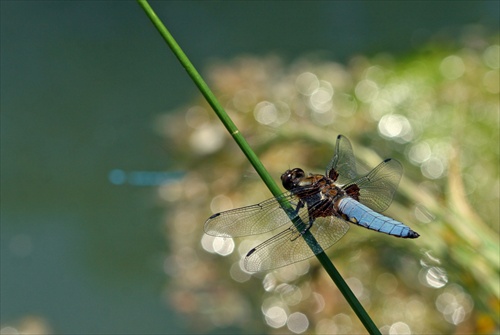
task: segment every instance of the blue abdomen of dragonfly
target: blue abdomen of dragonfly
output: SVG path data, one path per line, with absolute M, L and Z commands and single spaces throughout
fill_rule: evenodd
M 351 222 L 369 229 L 395 236 L 405 238 L 416 238 L 420 235 L 409 228 L 409 227 L 400 222 L 376 212 L 355 200 L 349 197 L 345 197 L 340 200 L 339 205 L 339 209 L 343 215 L 345 215 L 347 220 Z

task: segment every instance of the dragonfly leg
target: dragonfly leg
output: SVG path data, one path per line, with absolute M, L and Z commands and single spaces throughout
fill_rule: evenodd
M 304 202 L 301 200 L 299 200 L 297 206 L 294 211 L 293 214 L 294 216 L 298 216 L 299 212 L 304 206 Z
M 304 229 L 302 229 L 299 233 L 297 229 L 295 235 L 290 239 L 293 241 L 304 234 L 305 233 L 311 228 L 314 221 L 314 220 L 312 217 L 307 224 L 306 223 Z
M 309 222 L 305 223 L 304 222 L 303 220 L 299 215 L 300 210 L 304 207 L 305 203 L 301 200 L 298 201 L 297 207 L 293 210 L 292 214 L 294 218 L 295 219 L 291 221 L 295 221 L 293 226 L 289 228 L 295 232 L 292 237 L 291 240 L 293 241 L 302 235 L 308 230 L 309 230 L 313 223 L 314 219 L 309 219 Z
M 306 223 L 305 224 L 305 228 L 300 231 L 299 231 L 297 226 L 296 229 L 297 227 L 296 231 L 295 236 L 292 237 L 292 241 L 294 241 L 299 237 L 303 235 L 311 228 L 314 221 L 314 219 L 312 218 Z M 300 221 L 301 225 L 302 225 L 303 221 Z

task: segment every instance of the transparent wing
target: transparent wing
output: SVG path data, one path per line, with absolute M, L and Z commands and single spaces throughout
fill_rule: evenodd
M 366 175 L 350 182 L 350 184 L 356 184 L 360 190 L 359 201 L 370 208 L 378 212 L 382 212 L 386 210 L 392 201 L 395 192 L 397 188 L 403 172 L 403 167 L 397 160 L 391 159 L 386 159 Z
M 346 184 L 350 182 L 354 179 L 358 178 L 358 175 L 356 167 L 356 161 L 350 141 L 346 137 L 342 135 L 338 135 L 336 143 L 334 156 L 330 162 L 327 166 L 326 171 L 326 176 L 330 176 L 330 172 L 333 168 L 338 174 L 336 182 L 340 184 Z
M 291 222 L 289 217 L 280 205 L 279 200 L 285 200 L 289 202 L 295 210 L 298 204 L 298 196 L 287 192 L 276 198 L 272 198 L 257 204 L 230 210 L 212 215 L 205 223 L 204 230 L 206 234 L 215 236 L 236 237 L 260 234 L 271 231 L 281 226 Z M 302 210 L 300 215 L 307 215 Z
M 265 241 L 250 251 L 244 259 L 244 266 L 247 271 L 254 272 L 258 272 L 281 267 L 307 259 L 330 247 L 343 237 L 349 228 L 349 224 L 341 218 L 329 216 L 331 217 L 320 217 L 315 219 L 311 227 L 304 236 L 309 239 L 312 234 L 321 247 L 313 251 L 294 225 Z

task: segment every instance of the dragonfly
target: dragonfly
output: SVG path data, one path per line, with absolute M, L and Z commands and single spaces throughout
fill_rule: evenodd
M 396 159 L 386 159 L 365 175 L 359 175 L 356 166 L 356 161 L 350 141 L 344 135 L 338 135 L 333 157 L 327 166 L 325 174 L 306 174 L 301 168 L 295 168 L 285 171 L 281 177 L 282 185 L 288 191 L 279 196 L 269 199 L 257 204 L 230 210 L 214 214 L 207 219 L 204 225 L 204 232 L 209 235 L 226 238 L 234 238 L 262 234 L 285 228 L 249 251 L 243 259 L 244 268 L 249 272 L 260 272 L 274 269 L 305 260 L 329 248 L 344 236 L 352 224 L 397 237 L 414 239 L 420 235 L 404 224 L 380 213 L 389 207 L 402 175 L 403 167 Z

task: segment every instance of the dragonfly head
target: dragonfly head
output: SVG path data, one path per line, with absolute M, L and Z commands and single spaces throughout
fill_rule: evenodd
M 283 173 L 281 177 L 283 187 L 287 190 L 290 190 L 298 186 L 301 180 L 305 177 L 305 173 L 302 169 L 298 168 L 293 168 L 295 169 L 288 170 Z

